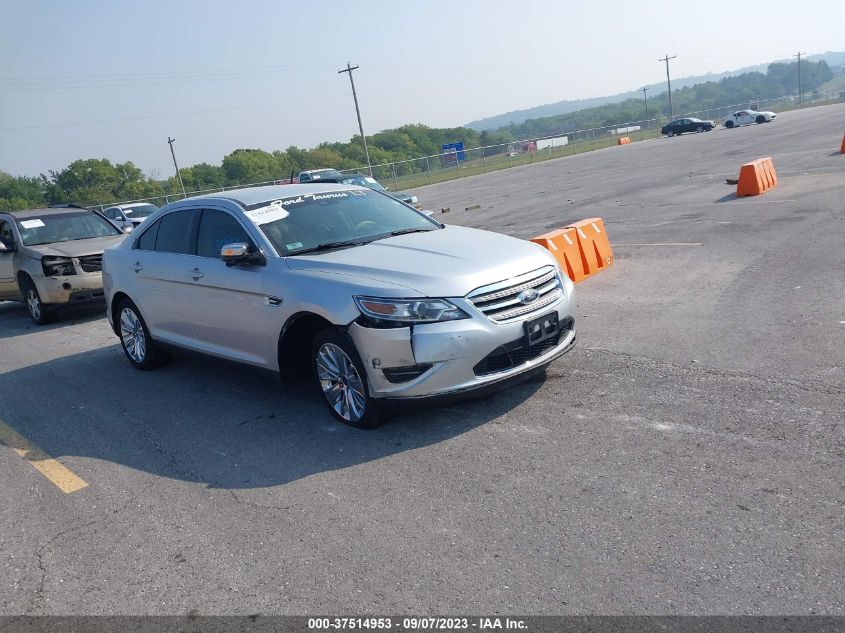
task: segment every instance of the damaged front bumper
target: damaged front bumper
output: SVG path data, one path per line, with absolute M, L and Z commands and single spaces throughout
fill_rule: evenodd
M 95 301 L 104 301 L 104 296 L 102 274 L 98 272 L 78 275 L 39 277 L 34 280 L 43 304 L 60 305 L 72 305 Z
M 388 399 L 405 399 L 443 396 L 481 389 L 531 373 L 569 351 L 575 344 L 575 298 L 573 292 L 568 292 L 558 302 L 525 318 L 506 323 L 494 322 L 476 310 L 468 301 L 449 299 L 473 318 L 399 328 L 372 328 L 353 323 L 348 329 L 366 369 L 371 397 Z M 525 344 L 525 322 L 556 311 L 560 328 L 558 336 L 539 345 L 529 346 Z

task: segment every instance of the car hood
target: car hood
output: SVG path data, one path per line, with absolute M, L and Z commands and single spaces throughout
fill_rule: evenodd
M 74 240 L 49 244 L 28 246 L 23 247 L 39 257 L 50 256 L 76 257 L 102 253 L 105 248 L 115 245 L 124 239 L 126 235 L 115 235 L 106 237 L 94 238 L 79 240 Z
M 487 231 L 455 226 L 448 226 L 443 229 L 388 238 L 360 246 L 319 254 L 287 257 L 286 262 L 291 269 L 353 276 L 406 287 L 426 296 L 462 297 L 479 287 L 504 280 L 555 263 L 553 257 L 544 249 L 534 243 Z

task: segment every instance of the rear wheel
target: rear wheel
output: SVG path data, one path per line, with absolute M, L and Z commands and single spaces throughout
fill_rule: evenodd
M 39 325 L 45 325 L 53 322 L 57 319 L 57 314 L 43 303 L 34 282 L 28 276 L 22 276 L 20 282 L 21 292 L 24 298 L 28 313 L 33 321 Z
M 162 363 L 165 357 L 163 353 L 153 340 L 139 310 L 131 300 L 123 299 L 120 303 L 117 310 L 119 335 L 124 352 L 132 365 L 137 368 L 143 370 L 154 369 Z
M 366 373 L 356 349 L 351 341 L 335 327 L 323 329 L 316 337 L 312 347 L 312 367 L 315 378 L 327 405 L 333 416 L 341 422 L 360 429 L 370 429 L 379 426 L 383 420 L 383 414 L 379 403 L 369 395 Z

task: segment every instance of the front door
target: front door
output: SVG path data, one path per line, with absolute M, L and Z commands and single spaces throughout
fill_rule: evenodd
M 7 249 L 0 253 L 0 299 L 18 298 L 20 294 L 15 277 L 15 269 L 14 265 L 15 253 L 15 240 L 13 231 L 10 220 L 0 219 L 0 240 Z
M 220 256 L 220 249 L 227 244 L 242 242 L 254 247 L 254 241 L 238 218 L 223 209 L 204 209 L 200 218 L 197 233 L 195 254 L 188 256 L 184 270 L 179 272 L 185 280 L 196 338 L 200 350 L 256 365 L 273 367 L 277 352 L 277 337 L 281 327 L 280 307 L 265 298 L 263 287 L 264 266 L 244 265 L 227 266 Z

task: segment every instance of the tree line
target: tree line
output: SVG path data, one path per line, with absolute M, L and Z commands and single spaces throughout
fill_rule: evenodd
M 642 119 L 645 115 L 643 100 L 631 99 L 621 102 L 582 110 L 562 115 L 532 119 L 491 131 L 478 132 L 468 128 L 432 128 L 422 124 L 412 124 L 382 131 L 367 138 L 371 164 L 384 164 L 439 154 L 443 144 L 462 141 L 466 147 L 493 146 L 488 154 L 507 151 L 507 144 L 515 140 L 555 135 L 575 130 L 609 126 Z M 164 180 L 148 177 L 131 162 L 113 164 L 108 159 L 79 159 L 61 170 L 35 176 L 14 176 L 0 171 L 0 210 L 24 209 L 67 202 L 90 206 L 128 200 L 150 199 L 162 204 L 168 196 L 179 196 L 181 188 L 175 176 Z M 258 149 L 238 149 L 224 157 L 220 165 L 203 163 L 180 169 L 186 191 L 197 191 L 284 179 L 301 170 L 326 167 L 349 170 L 367 164 L 360 136 L 356 135 L 348 142 L 324 142 L 311 149 L 292 147 L 271 152 Z M 776 63 L 769 65 L 766 73 L 752 72 L 672 91 L 675 112 L 688 112 L 792 94 L 798 92 L 797 63 Z M 802 88 L 809 93 L 834 76 L 825 61 L 814 63 L 802 62 Z M 649 99 L 650 116 L 668 115 L 668 96 L 664 93 Z M 425 170 L 425 163 L 418 161 L 396 165 L 397 175 Z

